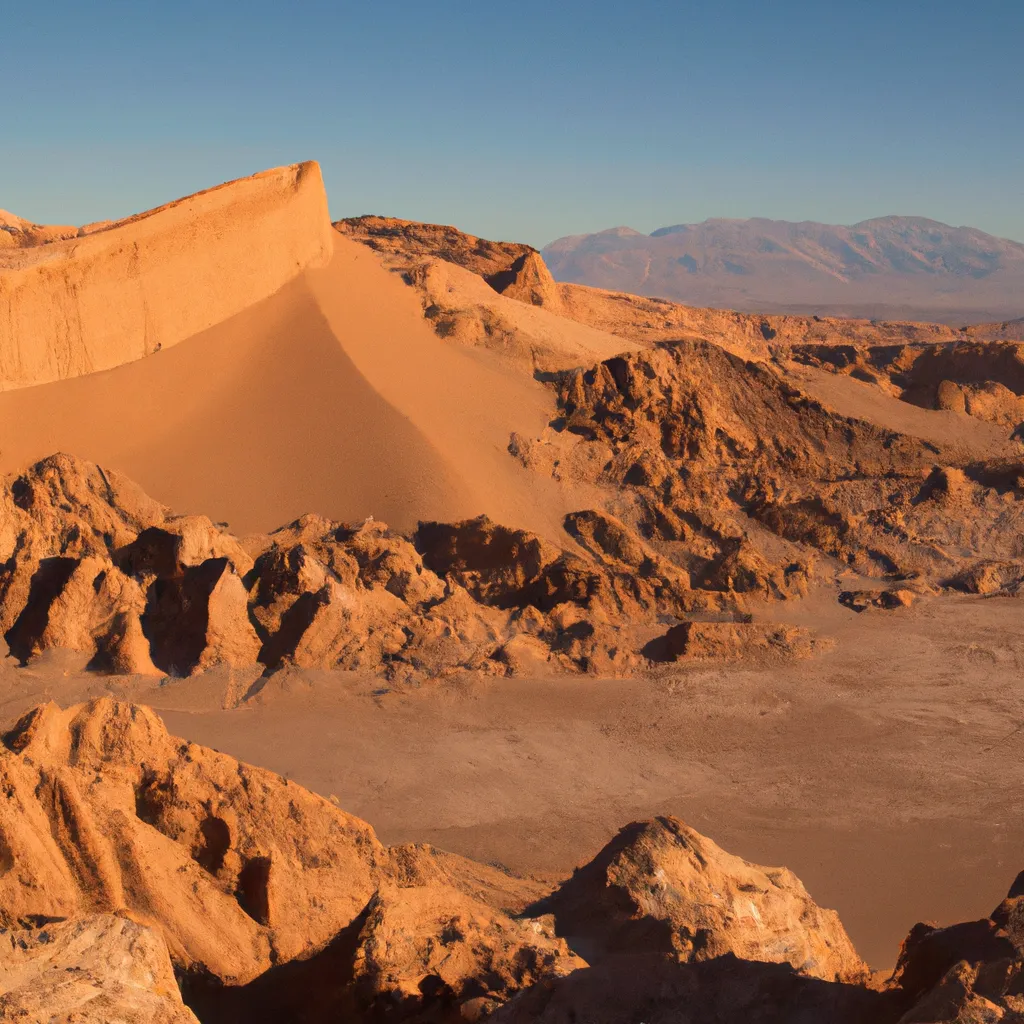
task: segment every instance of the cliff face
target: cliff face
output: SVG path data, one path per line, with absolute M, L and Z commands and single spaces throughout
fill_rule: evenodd
M 169 347 L 236 314 L 273 293 L 307 267 L 324 265 L 333 253 L 333 237 L 319 165 L 309 162 L 269 171 L 211 189 L 78 237 L 22 248 L 0 249 L 0 390 L 24 387 L 108 369 Z

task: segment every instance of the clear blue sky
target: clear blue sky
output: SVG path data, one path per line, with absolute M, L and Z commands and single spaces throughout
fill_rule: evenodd
M 133 213 L 209 185 L 278 164 L 311 158 L 321 161 L 335 217 L 370 212 L 455 224 L 474 233 L 542 244 L 558 236 L 626 224 L 641 230 L 714 216 L 762 216 L 844 223 L 891 213 L 923 215 L 1024 241 L 1024 0 L 746 0 L 507 3 L 390 0 L 219 3 L 214 0 L 9 0 L 4 5 L 0 67 L 0 207 L 38 221 L 76 223 Z

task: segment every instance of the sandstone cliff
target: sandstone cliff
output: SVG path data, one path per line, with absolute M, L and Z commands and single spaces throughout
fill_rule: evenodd
M 0 389 L 18 388 L 107 369 L 169 347 L 228 318 L 272 294 L 304 268 L 326 263 L 332 250 L 332 234 L 319 167 L 311 162 L 265 172 L 215 188 L 80 236 L 14 248 L 0 248 Z

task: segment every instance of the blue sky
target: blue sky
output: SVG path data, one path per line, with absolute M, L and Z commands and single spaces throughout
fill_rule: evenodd
M 334 216 L 371 212 L 450 223 L 479 234 L 542 244 L 558 236 L 626 224 L 641 230 L 714 216 L 760 216 L 844 223 L 892 213 L 922 215 L 1024 241 L 1024 0 L 851 0 L 720 0 L 716 2 L 446 2 L 148 2 L 144 0 L 10 0 L 4 5 L 0 119 L 0 207 L 38 221 L 78 223 L 133 213 L 198 189 L 278 164 L 311 158 L 321 161 Z

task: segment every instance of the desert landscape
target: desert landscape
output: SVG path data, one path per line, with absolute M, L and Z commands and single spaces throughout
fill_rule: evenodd
M 227 183 L 125 219 L 68 228 L 0 214 L 0 779 L 0 1020 L 87 1022 L 680 1022 L 976 1022 L 1024 1020 L 1024 817 L 1019 808 L 1024 732 L 1024 308 L 992 305 L 1001 318 L 969 324 L 711 308 L 555 279 L 538 248 L 382 215 L 332 221 L 319 165 L 307 161 Z

